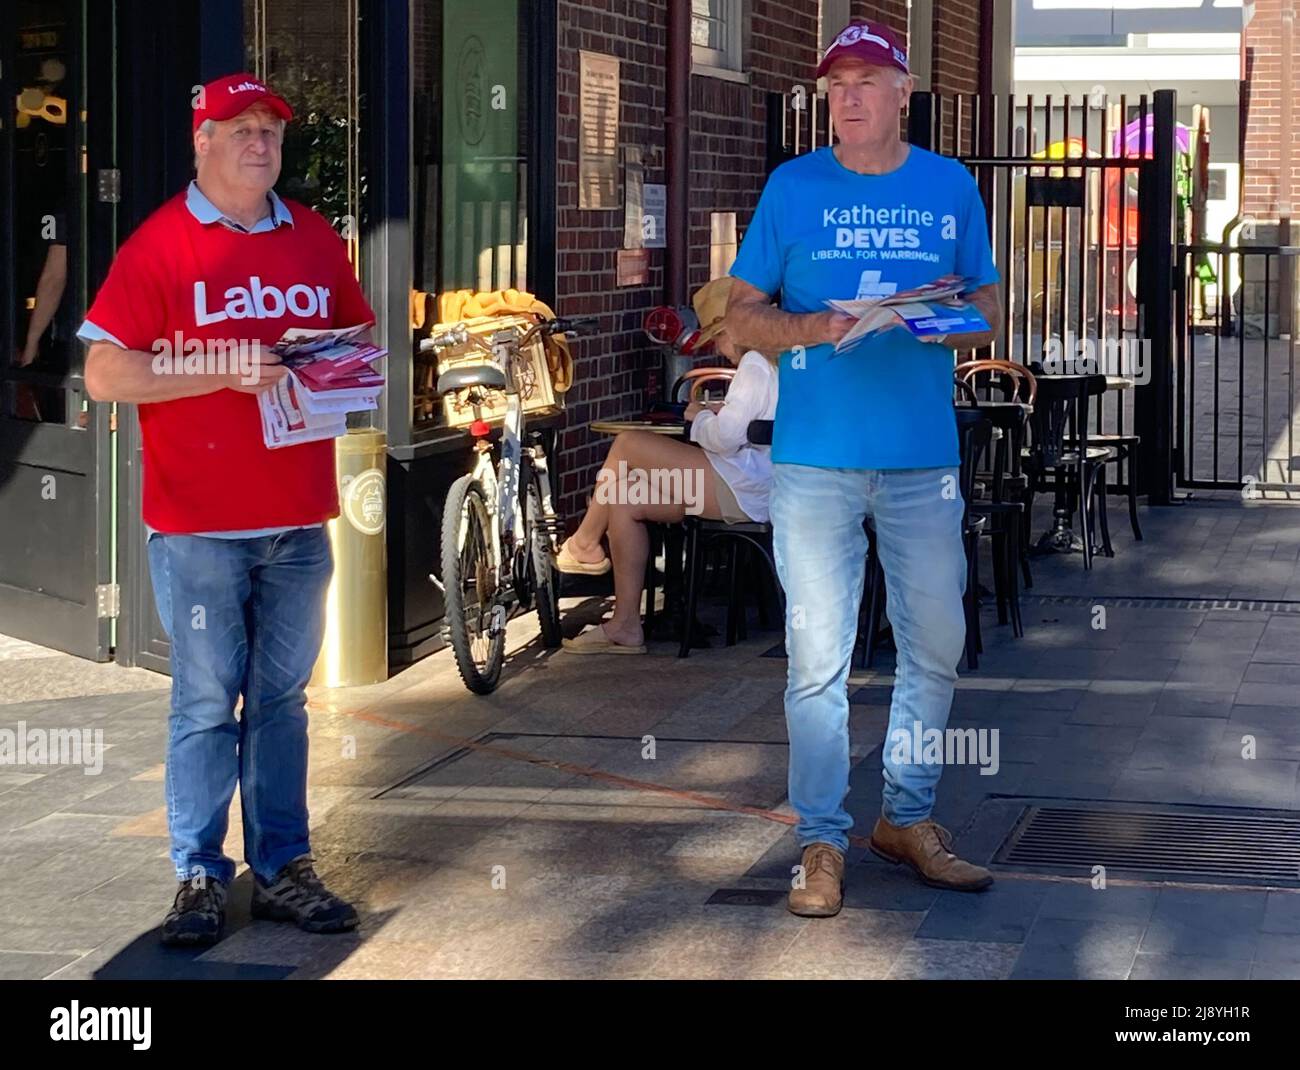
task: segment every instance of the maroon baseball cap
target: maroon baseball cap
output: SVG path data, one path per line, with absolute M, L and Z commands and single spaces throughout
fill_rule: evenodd
M 250 73 L 241 72 L 214 80 L 203 86 L 199 101 L 201 105 L 193 108 L 193 129 L 197 130 L 205 120 L 223 121 L 232 119 L 259 102 L 265 103 L 281 118 L 287 122 L 292 119 L 293 113 L 288 103 Z
M 909 74 L 906 50 L 900 37 L 888 27 L 879 23 L 853 23 L 843 29 L 828 48 L 817 68 L 816 77 L 821 79 L 836 60 L 847 57 L 856 58 L 865 63 L 880 66 L 890 66 Z

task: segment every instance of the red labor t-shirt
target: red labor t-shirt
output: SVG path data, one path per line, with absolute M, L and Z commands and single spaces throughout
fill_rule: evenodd
M 290 327 L 325 328 L 372 322 L 375 317 L 356 280 L 342 241 L 322 217 L 301 204 L 286 201 L 294 222 L 252 235 L 195 219 L 182 193 L 166 203 L 145 221 L 122 246 L 86 318 L 131 349 L 153 354 L 160 339 L 178 353 L 176 341 L 258 342 L 268 348 Z M 143 519 L 149 527 L 168 534 L 314 525 L 339 514 L 332 439 L 269 450 L 264 444 L 257 396 L 225 388 L 206 395 L 138 405 L 143 443 Z

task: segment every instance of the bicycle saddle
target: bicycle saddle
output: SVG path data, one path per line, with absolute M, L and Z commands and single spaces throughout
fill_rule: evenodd
M 440 395 L 453 391 L 475 386 L 490 389 L 504 390 L 507 384 L 503 371 L 495 364 L 479 364 L 448 369 L 439 376 L 436 389 Z

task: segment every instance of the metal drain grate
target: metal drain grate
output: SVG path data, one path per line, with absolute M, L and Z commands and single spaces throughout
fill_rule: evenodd
M 1300 613 L 1300 601 L 1202 598 L 1177 598 L 1153 596 L 1089 596 L 1067 595 L 1037 595 L 1021 593 L 1022 605 L 1086 607 L 1104 605 L 1109 607 L 1231 612 L 1250 611 L 1289 614 Z
M 1044 805 L 1028 807 L 992 861 L 1016 867 L 1090 872 L 1098 864 L 1110 871 L 1165 877 L 1176 876 L 1231 883 L 1259 883 L 1277 885 L 1300 885 L 1300 817 L 1266 812 L 1218 812 L 1207 809 L 1130 809 Z

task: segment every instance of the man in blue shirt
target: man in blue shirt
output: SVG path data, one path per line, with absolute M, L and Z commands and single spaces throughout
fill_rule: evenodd
M 804 881 L 790 895 L 789 909 L 802 916 L 833 916 L 841 907 L 845 849 L 852 820 L 844 807 L 849 771 L 847 682 L 860 604 L 867 542 L 862 522 L 870 515 L 887 581 L 887 606 L 899 655 L 884 762 L 883 807 L 871 839 L 872 850 L 893 862 L 905 862 L 932 886 L 973 891 L 990 886 L 992 874 L 951 854 L 949 833 L 930 819 L 942 766 L 911 753 L 910 741 L 946 729 L 965 632 L 962 598 L 965 582 L 958 444 L 952 405 L 953 351 L 988 345 L 1001 328 L 1001 303 L 978 186 L 961 164 L 901 142 L 899 119 L 913 86 L 900 40 L 882 24 L 848 26 L 826 52 L 816 75 L 827 78 L 829 106 L 838 144 L 793 159 L 772 172 L 735 262 L 727 325 L 744 347 L 781 353 L 771 509 L 777 565 L 787 598 L 788 682 L 785 699 L 790 745 L 789 798 L 798 815 Z M 867 337 L 836 355 L 833 350 L 855 321 L 828 308 L 828 300 L 888 295 L 954 273 L 976 280 L 972 297 L 992 330 L 921 342 L 900 326 Z

